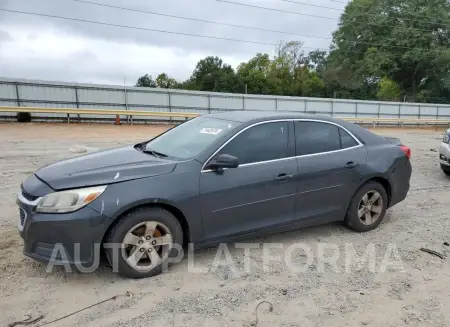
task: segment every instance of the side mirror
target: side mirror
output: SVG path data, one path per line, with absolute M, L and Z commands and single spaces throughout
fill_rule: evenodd
M 222 154 L 217 157 L 213 159 L 210 163 L 208 168 L 213 170 L 217 170 L 227 168 L 236 168 L 239 166 L 239 162 L 238 158 L 235 157 L 227 154 Z

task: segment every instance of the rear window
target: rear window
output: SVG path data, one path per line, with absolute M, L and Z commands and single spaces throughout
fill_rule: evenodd
M 347 132 L 343 129 L 333 124 L 319 122 L 301 121 L 295 122 L 296 152 L 296 156 L 306 155 L 329 152 L 353 147 L 358 145 L 357 141 Z
M 341 128 L 339 128 L 340 139 L 341 143 L 341 148 L 343 149 L 353 147 L 358 145 L 358 144 L 352 136 L 347 132 Z

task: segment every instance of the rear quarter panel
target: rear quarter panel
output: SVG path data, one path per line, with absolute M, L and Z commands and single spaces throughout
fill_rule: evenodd
M 399 146 L 388 144 L 372 145 L 368 147 L 368 158 L 366 166 L 366 180 L 378 177 L 388 180 L 390 185 L 390 200 L 389 207 L 390 207 L 403 200 L 409 190 L 412 169 L 410 161 L 405 155 Z
M 368 153 L 367 162 L 363 170 L 363 179 L 366 181 L 378 177 L 384 178 L 389 181 L 391 197 L 389 205 L 390 207 L 401 201 L 405 198 L 409 190 L 412 167 L 410 161 L 405 155 L 399 146 L 401 144 L 401 140 L 394 138 L 388 138 L 378 135 L 359 125 L 344 121 L 340 121 L 341 125 L 345 127 L 361 140 L 362 143 L 367 147 Z

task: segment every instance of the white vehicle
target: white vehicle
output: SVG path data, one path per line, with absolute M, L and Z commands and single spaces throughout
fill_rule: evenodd
M 439 154 L 440 164 L 441 168 L 445 174 L 450 176 L 450 147 L 449 143 L 450 135 L 450 128 L 444 132 L 439 150 Z

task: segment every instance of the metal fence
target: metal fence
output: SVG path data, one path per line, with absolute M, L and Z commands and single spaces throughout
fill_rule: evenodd
M 450 120 L 450 104 L 432 104 L 370 101 L 314 98 L 256 95 L 221 93 L 133 87 L 41 81 L 0 78 L 0 106 L 40 107 L 57 108 L 108 109 L 141 110 L 152 112 L 168 111 L 173 112 L 209 113 L 230 110 L 268 110 L 291 111 L 322 114 L 340 117 L 419 119 L 429 119 Z M 32 113 L 32 118 L 51 119 L 66 118 L 66 114 L 52 113 L 45 114 Z M 145 116 L 137 118 L 150 120 L 161 119 L 168 120 L 164 117 Z M 3 118 L 11 117 L 17 114 L 13 113 L 0 113 Z M 93 119 L 111 119 L 111 116 L 99 115 Z M 78 118 L 84 120 L 93 118 L 81 114 Z

